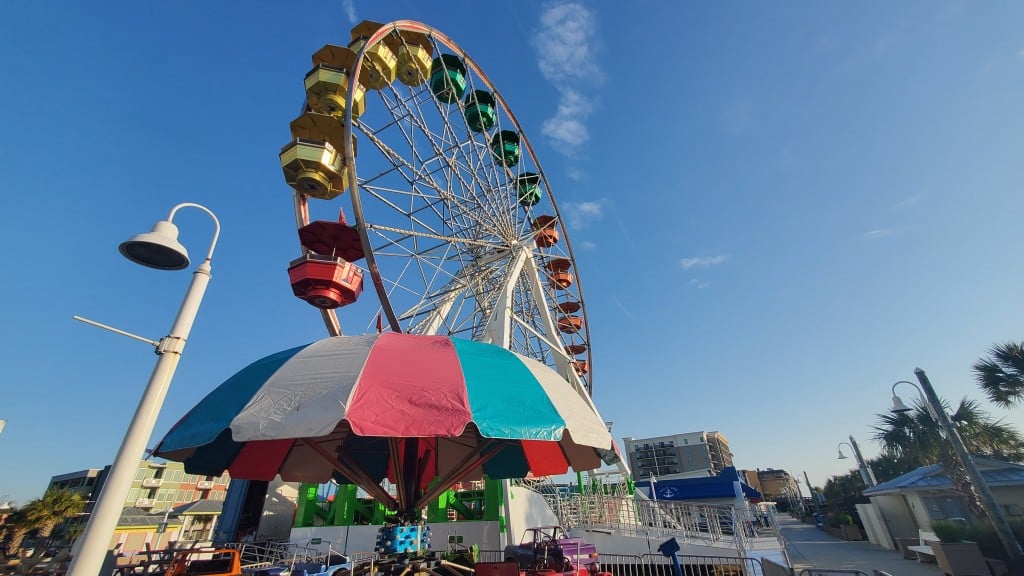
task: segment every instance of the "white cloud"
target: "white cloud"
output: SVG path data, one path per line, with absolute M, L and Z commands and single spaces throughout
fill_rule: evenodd
M 579 246 L 584 250 L 591 251 L 596 250 L 597 244 L 591 241 L 585 240 L 579 243 Z
M 892 205 L 890 209 L 897 210 L 908 207 L 917 203 L 921 199 L 922 195 L 917 193 L 916 195 L 910 196 Z
M 592 13 L 581 3 L 570 1 L 553 3 L 544 8 L 540 16 L 540 26 L 533 40 L 541 73 L 559 92 L 560 100 L 555 114 L 542 124 L 542 133 L 553 141 L 560 151 L 571 156 L 590 138 L 586 122 L 594 109 L 592 92 L 584 96 L 585 88 L 600 84 L 603 80 L 603 75 L 594 57 L 597 32 L 596 20 Z
M 680 266 L 685 270 L 690 270 L 696 268 L 707 268 L 721 264 L 728 259 L 728 255 L 717 255 L 713 256 L 699 256 L 680 259 Z
M 619 300 L 620 299 L 612 295 L 612 300 L 617 307 L 628 319 L 633 321 L 637 320 L 637 316 Z
M 547 136 L 557 144 L 564 153 L 571 154 L 589 139 L 589 132 L 585 123 L 593 108 L 590 102 L 576 91 L 571 89 L 562 90 L 562 97 L 555 115 L 543 122 L 542 133 Z
M 710 284 L 706 282 L 695 279 L 691 279 L 688 283 L 696 289 L 702 289 L 707 288 Z
M 867 231 L 863 233 L 862 237 L 865 239 L 870 240 L 878 239 L 892 235 L 893 231 L 889 229 L 873 229 Z
M 603 216 L 603 205 L 601 201 L 586 201 L 582 202 L 569 202 L 565 203 L 561 212 L 564 217 L 571 228 L 581 228 L 593 222 L 599 221 Z
M 540 28 L 533 39 L 538 53 L 538 65 L 541 72 L 548 81 L 556 85 L 566 82 L 583 80 L 600 81 L 601 73 L 593 58 L 593 41 L 596 34 L 596 25 L 595 18 L 581 3 L 567 2 L 548 5 L 543 11 L 540 18 Z
M 342 6 L 348 19 L 351 24 L 357 24 L 357 16 L 353 0 L 342 0 Z

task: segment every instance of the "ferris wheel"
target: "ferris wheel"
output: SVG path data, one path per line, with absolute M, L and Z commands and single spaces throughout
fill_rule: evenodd
M 497 88 L 465 50 L 433 27 L 402 19 L 386 24 L 365 21 L 353 28 L 348 46 L 326 45 L 313 55 L 313 69 L 305 76 L 306 100 L 301 113 L 290 125 L 293 140 L 282 149 L 280 157 L 286 181 L 294 190 L 294 211 L 303 255 L 289 265 L 293 293 L 319 309 L 330 335 L 382 331 L 447 335 L 492 343 L 544 362 L 588 394 L 592 387 L 590 338 L 582 289 L 564 221 L 530 141 Z

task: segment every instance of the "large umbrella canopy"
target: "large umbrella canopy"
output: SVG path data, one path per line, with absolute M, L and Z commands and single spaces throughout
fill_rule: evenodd
M 153 452 L 156 456 L 183 462 L 188 473 L 214 475 L 227 471 L 236 479 L 270 480 L 279 474 L 283 480 L 320 483 L 332 480 L 359 485 L 377 499 L 406 511 L 420 508 L 457 481 L 483 478 L 510 478 L 567 473 L 569 466 L 578 471 L 593 469 L 616 457 L 611 436 L 590 400 L 549 367 L 498 346 L 449 337 L 384 333 L 351 337 L 332 337 L 268 356 L 249 365 L 215 389 L 174 426 Z M 397 486 L 397 500 L 379 485 L 386 477 Z

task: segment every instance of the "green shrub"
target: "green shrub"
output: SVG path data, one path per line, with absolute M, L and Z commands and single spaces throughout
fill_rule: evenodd
M 998 558 L 1005 558 L 1006 555 L 1001 542 L 993 526 L 988 522 L 983 520 L 970 527 L 969 532 L 965 539 L 976 542 L 980 550 L 985 557 Z
M 948 520 L 936 520 L 931 523 L 932 530 L 942 543 L 954 543 L 963 541 L 968 536 L 970 529 L 965 523 Z
M 853 525 L 853 519 L 850 514 L 843 512 L 833 512 L 828 514 L 827 521 L 827 525 L 831 528 L 837 528 L 843 525 Z

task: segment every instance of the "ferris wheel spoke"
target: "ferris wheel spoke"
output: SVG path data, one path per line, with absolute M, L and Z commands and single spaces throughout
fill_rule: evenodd
M 340 93 L 345 99 L 345 134 L 358 136 L 359 149 L 334 146 L 344 154 L 351 185 L 345 198 L 351 198 L 355 230 L 364 249 L 366 282 L 374 285 L 361 296 L 379 299 L 379 306 L 356 305 L 340 310 L 351 330 L 367 312 L 386 320 L 394 331 L 450 335 L 497 342 L 554 368 L 574 385 L 589 388 L 588 363 L 589 345 L 583 302 L 567 231 L 536 155 L 508 105 L 475 61 L 443 34 L 419 23 L 396 21 L 378 29 L 357 52 L 350 71 L 362 65 L 377 73 L 376 79 L 361 74 L 336 88 L 325 80 L 307 89 L 307 113 L 323 114 L 324 103 Z M 304 156 L 299 163 L 281 158 L 287 179 L 303 202 L 295 202 L 296 220 L 300 228 L 311 223 L 306 201 L 311 161 Z M 385 71 L 373 63 L 382 52 L 404 46 L 396 78 L 376 84 Z M 338 170 L 325 162 L 316 172 L 334 185 Z M 322 312 L 328 328 L 339 325 L 334 310 Z M 317 119 L 311 131 L 331 128 Z M 366 91 L 352 91 L 353 82 L 362 82 Z M 364 319 L 368 331 L 373 330 L 374 316 Z
M 435 172 L 443 169 L 443 165 L 433 171 L 424 171 L 415 169 L 412 164 L 399 155 L 389 147 L 386 155 L 399 171 L 410 185 L 421 183 L 435 190 L 438 194 L 438 200 L 451 202 L 460 208 L 458 212 L 461 217 L 475 220 L 480 224 L 490 227 L 489 222 L 476 216 L 477 212 L 470 207 L 462 206 L 458 199 L 458 195 L 453 192 L 450 187 L 440 185 L 433 177 Z M 417 178 L 405 174 L 401 169 L 402 165 L 418 174 Z M 425 159 L 417 157 L 421 165 L 425 166 L 434 159 Z M 402 211 L 397 205 L 391 204 L 395 210 Z M 379 146 L 386 146 L 382 141 Z
M 450 186 L 457 182 L 468 195 L 475 195 L 475 188 L 463 178 L 461 173 L 445 153 L 446 149 L 440 142 L 445 143 L 447 139 L 429 129 L 424 113 L 417 107 L 414 111 L 411 107 L 403 106 L 405 102 L 400 98 L 394 98 L 393 103 L 395 108 L 401 108 L 405 117 L 410 121 L 410 126 L 419 129 L 429 143 L 434 156 L 420 158 L 420 162 L 438 161 L 444 170 L 445 179 L 450 187 L 437 187 L 441 190 L 451 191 Z M 449 134 L 453 134 L 447 108 L 443 108 L 431 97 L 436 111 L 441 115 L 445 129 Z M 413 135 L 401 125 L 401 130 L 412 148 L 417 151 Z M 493 218 L 500 213 L 492 203 L 485 212 Z M 449 149 L 453 151 L 462 151 L 462 146 L 454 144 L 448 139 Z M 486 189 L 490 186 L 480 186 L 479 177 L 476 181 L 477 186 Z M 485 206 L 485 202 L 480 202 L 478 197 L 479 205 Z M 473 214 L 473 211 L 466 211 L 465 214 Z M 475 176 L 475 171 L 469 172 Z

